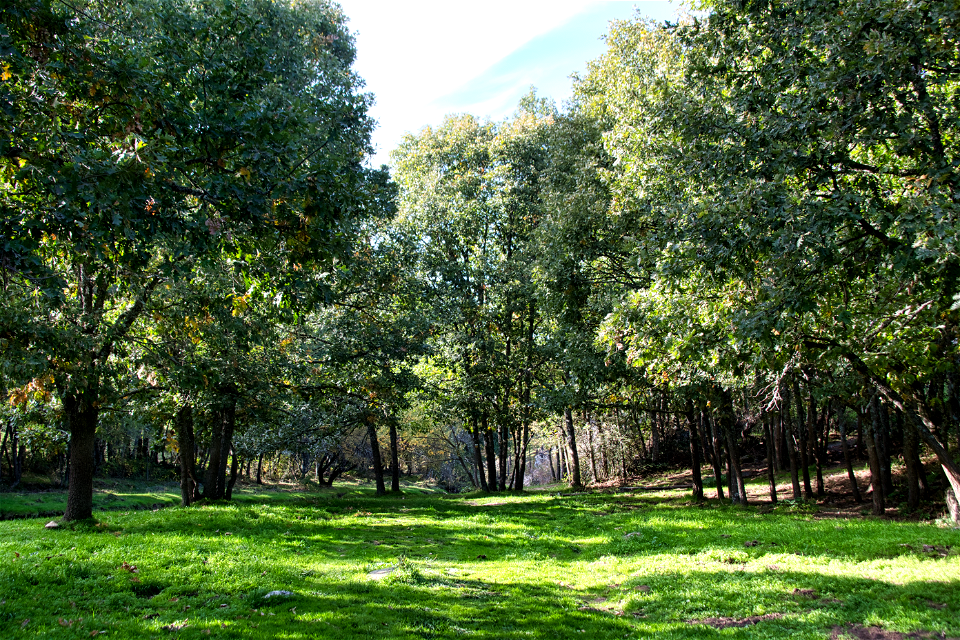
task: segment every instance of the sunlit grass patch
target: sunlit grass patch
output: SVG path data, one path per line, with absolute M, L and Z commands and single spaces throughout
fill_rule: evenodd
M 766 514 L 709 503 L 695 508 L 641 494 L 574 495 L 549 493 L 498 496 L 396 495 L 374 498 L 368 489 L 346 487 L 327 492 L 266 492 L 230 503 L 158 510 L 98 512 L 99 521 L 45 531 L 42 519 L 0 522 L 0 578 L 5 586 L 0 607 L 0 636 L 7 638 L 81 638 L 97 630 L 122 638 L 448 638 L 678 637 L 828 637 L 834 625 L 877 625 L 897 630 L 960 633 L 959 532 L 926 524 L 872 520 L 818 520 L 807 514 Z M 749 626 L 714 629 L 717 620 Z M 370 575 L 389 568 L 387 576 Z

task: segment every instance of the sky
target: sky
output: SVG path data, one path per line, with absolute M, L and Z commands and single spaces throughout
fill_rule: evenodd
M 389 154 L 407 132 L 415 133 L 425 126 L 438 126 L 446 114 L 467 113 L 497 121 L 513 113 L 520 98 L 534 85 L 539 96 L 553 98 L 560 107 L 571 94 L 571 73 L 585 71 L 586 63 L 606 50 L 602 39 L 611 20 L 633 18 L 637 13 L 659 21 L 675 18 L 679 4 L 664 1 L 626 2 L 578 0 L 488 0 L 483 2 L 456 0 L 338 0 L 349 20 L 348 27 L 356 35 L 358 56 L 354 68 L 366 82 L 365 90 L 374 94 L 377 101 L 370 114 L 379 123 L 372 139 L 376 152 L 371 165 L 389 164 Z

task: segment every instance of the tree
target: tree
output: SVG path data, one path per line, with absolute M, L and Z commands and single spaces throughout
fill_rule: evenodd
M 83 519 L 91 515 L 93 446 L 101 405 L 114 391 L 113 379 L 123 367 L 116 354 L 163 287 L 189 274 L 198 264 L 227 253 L 239 268 L 262 280 L 277 305 L 295 309 L 323 291 L 316 275 L 344 251 L 351 219 L 363 213 L 365 175 L 359 163 L 368 146 L 367 98 L 358 92 L 359 81 L 350 69 L 355 51 L 340 12 L 323 3 L 279 3 L 255 0 L 238 3 L 183 4 L 172 0 L 144 1 L 111 6 L 96 2 L 75 9 L 41 0 L 18 0 L 3 7 L 3 126 L 11 133 L 0 152 L 4 287 L 14 292 L 3 301 L 31 300 L 26 316 L 4 309 L 2 335 L 53 372 L 71 437 L 70 486 L 66 519 Z
M 925 394 L 945 367 L 953 368 L 957 317 L 950 297 L 956 289 L 958 260 L 951 240 L 957 229 L 956 112 L 958 14 L 956 8 L 940 4 L 912 4 L 894 1 L 875 3 L 711 3 L 709 16 L 664 29 L 637 23 L 617 25 L 610 36 L 610 53 L 592 66 L 591 81 L 617 120 L 604 140 L 618 164 L 611 176 L 614 214 L 632 215 L 642 238 L 634 253 L 655 267 L 657 278 L 692 304 L 728 299 L 714 326 L 725 330 L 728 345 L 757 354 L 771 370 L 798 371 L 808 363 L 840 373 L 852 370 L 904 413 L 938 457 L 955 490 L 960 489 L 960 473 L 935 434 L 944 432 Z
M 536 336 L 541 320 L 529 275 L 534 254 L 532 233 L 540 219 L 540 175 L 546 164 L 546 133 L 554 115 L 553 106 L 532 94 L 522 102 L 515 116 L 501 123 L 481 123 L 469 116 L 449 116 L 438 130 L 424 129 L 419 135 L 407 137 L 395 153 L 401 225 L 419 240 L 416 269 L 433 290 L 438 323 L 437 358 L 459 378 L 461 409 L 473 435 L 474 463 L 481 487 L 496 491 L 509 487 L 521 488 L 535 392 L 533 370 L 540 362 Z

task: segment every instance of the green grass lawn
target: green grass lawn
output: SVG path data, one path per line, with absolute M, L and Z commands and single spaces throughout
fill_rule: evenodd
M 904 632 L 922 631 L 960 638 L 960 532 L 931 524 L 868 519 L 835 520 L 783 506 L 768 514 L 718 505 L 692 506 L 680 492 L 641 494 L 448 496 L 422 493 L 376 498 L 360 485 L 344 485 L 321 493 L 271 492 L 239 494 L 237 503 L 182 509 L 97 512 L 98 522 L 46 531 L 43 518 L 0 522 L 0 638 L 286 638 L 641 638 L 830 638 L 835 629 L 858 633 L 854 625 Z M 384 579 L 370 577 L 372 570 L 394 567 Z M 265 597 L 273 590 L 292 591 L 292 596 Z
M 93 499 L 94 509 L 101 511 L 120 511 L 166 507 L 181 504 L 179 483 L 161 483 L 138 480 L 96 480 Z M 356 482 L 342 482 L 334 489 L 300 485 L 268 484 L 264 485 L 238 484 L 234 491 L 234 501 L 240 504 L 258 504 L 266 500 L 272 503 L 299 502 L 321 496 L 368 494 L 367 486 Z M 60 517 L 65 512 L 67 492 L 63 489 L 52 489 L 43 491 L 10 491 L 0 492 L 0 520 L 13 518 L 34 517 Z M 417 494 L 438 492 L 434 487 L 414 486 L 409 489 Z

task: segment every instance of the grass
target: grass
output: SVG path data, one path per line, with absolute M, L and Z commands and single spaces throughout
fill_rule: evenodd
M 342 485 L 324 492 L 240 494 L 236 503 L 153 511 L 97 512 L 98 521 L 45 530 L 41 519 L 0 522 L 0 638 L 195 638 L 551 638 L 828 638 L 835 628 L 853 624 L 903 632 L 923 631 L 960 637 L 960 532 L 927 523 L 823 519 L 802 507 L 786 504 L 767 514 L 720 505 L 691 506 L 681 492 L 574 495 L 540 492 L 526 495 L 448 496 L 413 490 L 404 495 L 377 498 L 361 485 Z M 719 624 L 766 616 L 747 627 L 717 629 L 697 621 Z M 370 578 L 370 571 L 393 567 L 381 581 Z M 293 592 L 290 596 L 265 597 L 275 589 Z
M 174 506 L 181 503 L 179 483 L 161 483 L 138 480 L 122 480 L 97 480 L 93 497 L 94 510 L 99 511 L 124 511 Z M 360 483 L 348 482 L 338 483 L 336 489 L 320 488 L 315 485 L 253 484 L 237 484 L 234 493 L 234 501 L 240 504 L 257 504 L 266 500 L 272 503 L 297 502 L 320 496 L 347 495 L 357 492 L 364 494 L 369 493 Z M 31 490 L 0 492 L 0 520 L 27 517 L 61 517 L 66 507 L 66 491 L 60 487 L 41 491 Z M 436 489 L 428 487 L 411 487 L 412 491 L 419 493 L 436 493 Z

